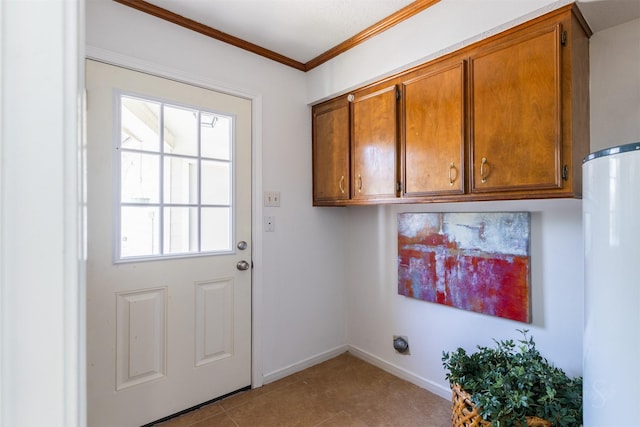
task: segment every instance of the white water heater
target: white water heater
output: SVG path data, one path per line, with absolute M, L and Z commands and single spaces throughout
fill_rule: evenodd
M 585 318 L 583 358 L 584 402 L 584 427 L 640 427 L 640 419 L 634 413 L 640 403 L 640 142 L 611 148 L 590 154 L 583 162 L 583 215 L 585 262 Z

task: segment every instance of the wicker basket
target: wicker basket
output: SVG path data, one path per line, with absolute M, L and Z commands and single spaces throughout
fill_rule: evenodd
M 452 427 L 491 427 L 492 423 L 484 420 L 471 400 L 471 396 L 467 393 L 457 384 L 452 384 Z M 527 417 L 527 426 L 532 427 L 551 427 L 551 423 L 543 419 L 536 417 Z

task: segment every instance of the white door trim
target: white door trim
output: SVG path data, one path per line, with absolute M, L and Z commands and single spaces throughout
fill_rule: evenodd
M 91 59 L 171 79 L 204 88 L 252 100 L 252 219 L 253 259 L 252 282 L 252 371 L 251 375 L 253 388 L 263 386 L 262 347 L 262 332 L 261 328 L 262 320 L 263 282 L 262 255 L 262 196 L 263 192 L 261 179 L 262 173 L 262 96 L 250 93 L 240 89 L 231 88 L 219 82 L 169 67 L 103 49 L 87 46 L 85 51 L 87 59 Z

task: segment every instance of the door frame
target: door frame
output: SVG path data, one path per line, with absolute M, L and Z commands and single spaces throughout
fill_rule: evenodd
M 133 70 L 146 73 L 203 88 L 251 100 L 251 152 L 252 214 L 252 260 L 253 264 L 251 284 L 252 288 L 251 297 L 251 387 L 255 388 L 263 386 L 263 373 L 261 344 L 262 332 L 262 288 L 263 277 L 262 260 L 262 209 L 262 182 L 258 177 L 262 177 L 262 96 L 247 92 L 240 89 L 221 86 L 219 82 L 214 81 L 205 77 L 187 73 L 173 68 L 105 50 L 87 46 L 85 52 L 85 59 L 90 59 Z M 86 324 L 86 318 L 82 321 Z

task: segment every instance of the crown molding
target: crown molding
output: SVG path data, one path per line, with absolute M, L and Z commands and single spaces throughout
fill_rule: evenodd
M 305 63 L 300 62 L 260 46 L 218 30 L 154 5 L 143 0 L 113 0 L 119 3 L 201 34 L 264 57 L 304 72 L 308 71 L 320 65 L 409 18 L 417 14 L 441 0 L 416 0 L 393 14 L 385 18 L 313 59 Z

